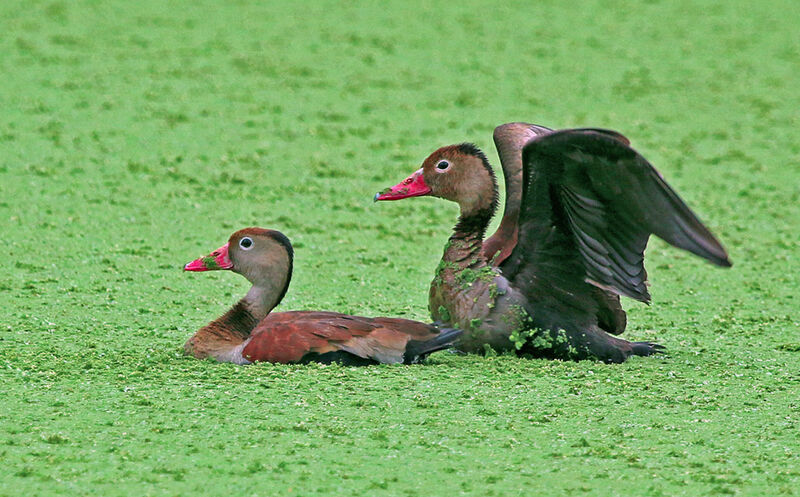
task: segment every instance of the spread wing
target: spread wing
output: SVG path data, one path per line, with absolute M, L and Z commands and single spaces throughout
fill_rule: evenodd
M 495 233 L 483 243 L 484 256 L 495 266 L 500 266 L 510 255 L 517 244 L 519 213 L 522 201 L 523 175 L 522 148 L 530 139 L 552 132 L 549 128 L 532 124 L 517 122 L 504 124 L 495 128 L 493 136 L 502 166 L 505 182 L 505 203 L 504 214 L 500 225 Z M 626 314 L 622 308 L 617 294 L 598 288 L 594 292 L 597 309 L 596 315 L 601 328 L 613 334 L 622 333 L 626 326 Z M 591 130 L 609 136 L 629 146 L 630 142 L 625 136 L 613 131 L 598 129 Z
M 553 132 L 550 128 L 528 123 L 516 122 L 501 125 L 495 128 L 493 138 L 501 162 L 505 183 L 505 203 L 503 217 L 497 231 L 483 243 L 484 255 L 498 267 L 510 254 L 517 242 L 518 226 L 518 219 L 522 200 L 523 180 L 523 171 L 522 150 L 525 144 L 533 138 Z M 616 139 L 627 145 L 631 144 L 626 137 L 614 131 L 599 129 L 588 129 Z
M 597 302 L 591 295 L 595 287 L 646 302 L 650 299 L 646 286 L 646 274 L 643 263 L 643 252 L 652 233 L 673 245 L 682 248 L 721 266 L 731 266 L 724 248 L 648 162 L 614 133 L 590 129 L 558 130 L 531 140 L 523 147 L 523 188 L 519 222 L 519 241 L 511 254 L 501 267 L 507 278 L 528 295 L 534 294 L 555 300 L 554 305 L 596 313 Z
M 346 315 L 332 312 L 296 311 L 270 314 L 254 330 L 241 355 L 250 361 L 262 361 L 282 363 L 305 362 L 330 358 L 355 364 L 363 364 L 371 362 L 390 363 L 415 362 L 419 357 L 448 346 L 459 336 L 447 330 L 440 331 L 436 327 L 419 322 L 396 318 L 370 318 Z

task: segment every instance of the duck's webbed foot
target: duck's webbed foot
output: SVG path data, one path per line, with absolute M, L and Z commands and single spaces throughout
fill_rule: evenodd
M 659 344 L 648 342 L 632 342 L 614 337 L 600 330 L 595 332 L 586 334 L 585 349 L 589 357 L 608 363 L 621 363 L 631 356 L 648 356 L 665 352 L 666 348 Z
M 648 342 L 628 342 L 632 347 L 632 355 L 643 356 L 647 356 L 666 352 L 666 347 L 662 345 L 656 343 Z

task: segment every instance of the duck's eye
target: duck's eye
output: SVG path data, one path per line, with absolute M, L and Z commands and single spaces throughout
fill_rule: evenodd
M 239 245 L 243 250 L 249 250 L 253 245 L 253 240 L 249 237 L 245 237 L 240 240 Z
M 449 161 L 445 160 L 440 160 L 436 165 L 436 169 L 440 171 L 444 171 L 448 169 L 450 165 Z

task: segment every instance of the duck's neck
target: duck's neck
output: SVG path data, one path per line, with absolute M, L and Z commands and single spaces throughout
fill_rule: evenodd
M 240 343 L 244 341 L 255 327 L 260 319 L 252 313 L 247 302 L 244 298 L 235 304 L 225 313 L 221 316 L 202 328 L 195 334 L 195 338 L 203 338 L 224 340 L 233 343 Z
M 493 205 L 470 210 L 463 209 L 458 222 L 455 226 L 444 253 L 443 260 L 447 262 L 454 263 L 461 267 L 470 267 L 486 263 L 482 248 L 484 235 L 494 213 Z
M 235 304 L 224 314 L 199 330 L 185 343 L 185 352 L 198 358 L 213 357 L 222 361 L 237 362 L 241 357 L 237 356 L 235 352 L 248 338 L 254 329 L 271 311 L 282 299 L 288 286 L 290 274 L 282 281 L 278 281 L 280 287 L 268 282 L 277 280 L 269 280 L 265 283 L 253 285 L 245 297 Z
M 247 338 L 258 323 L 265 318 L 278 303 L 277 298 L 278 293 L 273 289 L 254 285 L 242 299 L 231 307 L 226 313 L 210 323 L 204 328 L 212 328 L 219 334 L 226 334 L 233 338 L 243 340 Z

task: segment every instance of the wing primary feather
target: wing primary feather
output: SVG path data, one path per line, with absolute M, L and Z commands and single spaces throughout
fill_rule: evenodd
M 638 267 L 619 263 L 621 258 L 624 262 L 624 257 L 618 257 L 597 225 L 608 225 L 602 215 L 604 212 L 599 202 L 589 202 L 587 197 L 576 193 L 568 188 L 560 189 L 564 209 L 574 238 L 583 257 L 588 280 L 593 283 L 598 283 L 605 289 L 612 289 L 613 293 L 623 294 L 641 300 L 649 299 L 644 280 L 639 277 L 644 271 L 640 260 Z M 597 214 L 594 223 L 587 222 L 587 216 L 582 216 L 582 206 L 591 205 Z

